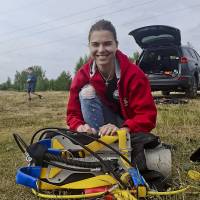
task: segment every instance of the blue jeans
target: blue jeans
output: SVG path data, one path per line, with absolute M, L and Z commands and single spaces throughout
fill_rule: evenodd
M 80 101 L 82 114 L 85 122 L 97 131 L 98 131 L 100 127 L 106 124 L 110 123 L 116 125 L 117 127 L 121 127 L 123 120 L 117 113 L 115 113 L 109 108 L 101 102 L 99 97 L 96 94 L 95 90 L 92 86 L 88 84 L 83 87 L 79 94 L 79 99 Z
M 28 93 L 35 92 L 35 89 L 36 83 L 31 83 L 33 82 L 29 83 L 28 83 L 27 87 L 27 91 Z

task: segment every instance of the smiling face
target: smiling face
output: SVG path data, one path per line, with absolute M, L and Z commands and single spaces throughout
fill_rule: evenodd
M 117 43 L 115 40 L 112 32 L 105 30 L 97 30 L 92 32 L 90 37 L 89 46 L 91 57 L 95 60 L 96 64 L 100 71 L 105 72 L 105 73 L 110 71 L 114 65 L 115 54 L 117 49 Z

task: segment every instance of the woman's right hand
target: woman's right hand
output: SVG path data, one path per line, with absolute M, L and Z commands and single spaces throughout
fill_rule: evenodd
M 95 129 L 90 127 L 88 124 L 86 124 L 78 126 L 77 131 L 78 132 L 86 132 L 90 134 L 96 134 L 97 133 Z

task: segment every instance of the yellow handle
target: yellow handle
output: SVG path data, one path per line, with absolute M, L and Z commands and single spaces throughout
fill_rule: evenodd
M 124 129 L 119 129 L 117 132 L 118 136 L 119 150 L 128 160 L 128 153 L 127 138 L 127 134 L 128 134 L 126 130 Z M 128 168 L 131 166 L 122 158 L 121 159 L 123 164 Z
M 196 181 L 199 181 L 200 183 L 200 172 L 193 170 L 189 170 L 188 172 L 188 176 L 192 179 Z

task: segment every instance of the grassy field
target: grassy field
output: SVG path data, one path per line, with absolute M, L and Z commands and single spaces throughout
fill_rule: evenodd
M 0 91 L 0 175 L 1 179 L 0 184 L 0 200 L 8 200 L 12 199 L 17 200 L 34 200 L 39 198 L 34 197 L 30 190 L 15 184 L 15 175 L 17 168 L 26 164 L 24 157 L 15 143 L 12 134 L 15 133 L 19 133 L 28 142 L 29 142 L 33 132 L 41 128 L 48 127 L 65 127 L 65 120 L 67 93 L 65 92 L 46 92 L 41 94 L 45 97 L 43 99 L 39 99 L 36 97 L 30 102 L 27 101 L 27 97 L 25 93 L 11 92 L 4 92 Z M 162 141 L 174 145 L 175 149 L 173 153 L 173 158 L 174 162 L 173 167 L 173 180 L 175 184 L 180 183 L 183 185 L 189 184 L 198 185 L 199 183 L 189 180 L 186 174 L 189 169 L 195 169 L 200 171 L 200 166 L 189 161 L 189 157 L 194 150 L 200 145 L 200 96 L 194 100 L 190 100 L 188 104 L 165 105 L 163 104 L 158 104 L 158 117 L 157 128 L 152 131 L 152 132 L 161 137 Z M 194 200 L 200 199 L 198 195 L 189 194 L 186 198 L 182 197 L 181 199 Z

